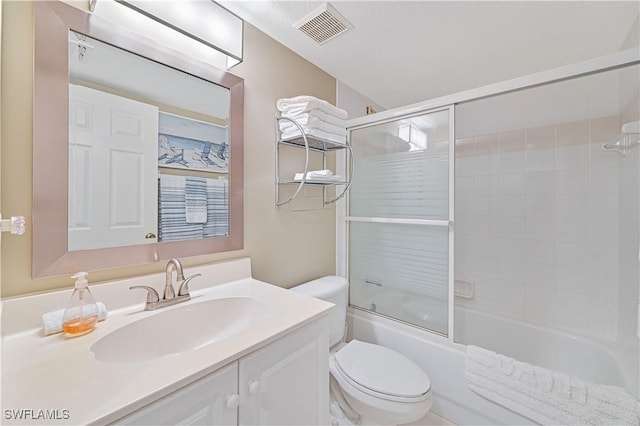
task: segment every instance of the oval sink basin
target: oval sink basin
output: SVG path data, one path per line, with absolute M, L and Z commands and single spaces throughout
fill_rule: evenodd
M 268 308 L 258 300 L 246 297 L 235 297 L 210 300 L 167 308 L 145 318 L 122 327 L 106 335 L 93 344 L 90 349 L 98 361 L 108 363 L 128 363 L 145 361 L 165 355 L 191 351 L 210 345 L 237 334 L 246 329 L 268 313 Z

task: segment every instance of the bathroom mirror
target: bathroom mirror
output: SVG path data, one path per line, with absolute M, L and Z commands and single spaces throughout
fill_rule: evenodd
M 64 274 L 79 270 L 106 269 L 167 259 L 241 249 L 243 243 L 243 79 L 199 61 L 61 2 L 35 2 L 34 104 L 33 131 L 33 248 L 32 276 L 40 277 Z M 91 154 L 91 137 L 103 144 L 105 139 L 117 133 L 123 133 L 128 146 Z M 169 227 L 176 215 L 163 216 L 163 212 L 174 212 L 179 200 L 186 213 L 188 229 Z M 87 232 L 87 216 L 96 224 L 96 212 L 104 212 L 106 226 L 93 233 Z M 86 129 L 97 128 L 101 120 L 106 127 L 102 134 L 91 135 Z M 190 200 L 185 203 L 174 197 L 176 188 L 180 188 L 182 199 Z M 104 228 L 117 228 L 110 237 L 104 233 Z M 144 148 L 138 151 L 128 149 L 136 144 Z M 144 213 L 151 221 L 147 223 L 140 220 Z M 197 198 L 202 190 L 206 192 L 205 198 Z M 188 191 L 195 181 L 196 192 Z M 107 103 L 112 108 L 101 113 Z

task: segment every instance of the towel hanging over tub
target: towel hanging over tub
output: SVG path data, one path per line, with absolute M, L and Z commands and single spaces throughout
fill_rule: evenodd
M 640 402 L 621 388 L 614 386 L 598 385 L 586 383 L 562 373 L 518 361 L 514 359 L 470 344 L 467 348 L 465 377 L 471 390 L 484 397 L 544 425 L 640 425 Z

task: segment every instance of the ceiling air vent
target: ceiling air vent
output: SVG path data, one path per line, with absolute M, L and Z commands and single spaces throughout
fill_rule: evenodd
M 329 4 L 326 3 L 319 8 L 315 10 L 294 24 L 294 27 L 299 29 L 308 36 L 318 43 L 323 44 L 353 27 L 352 25 Z

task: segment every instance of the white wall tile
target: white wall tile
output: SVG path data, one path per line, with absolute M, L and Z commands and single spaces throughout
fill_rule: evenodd
M 474 265 L 473 272 L 474 270 L 474 282 L 476 282 L 476 287 L 479 286 L 478 281 L 480 278 L 487 279 L 498 280 L 498 258 L 494 256 L 487 256 L 476 252 L 476 256 L 475 256 L 473 261 Z
M 547 194 L 556 192 L 556 177 L 555 173 L 546 171 L 534 171 L 526 173 L 526 194 Z
M 473 157 L 459 157 L 456 164 L 456 277 L 474 280 L 476 287 L 476 298 L 459 302 L 474 309 L 599 338 L 615 338 L 615 332 L 635 333 L 635 325 L 621 328 L 620 319 L 635 316 L 635 309 L 619 310 L 621 300 L 638 298 L 638 279 L 637 256 L 640 227 L 640 166 L 640 148 L 631 165 L 615 153 L 601 151 L 600 144 L 620 129 L 615 117 L 517 130 L 496 134 L 494 121 L 483 127 L 489 133 L 473 139 Z M 619 279 L 634 283 L 633 292 L 619 293 Z M 541 97 L 525 107 L 536 109 L 550 100 Z M 552 119 L 555 113 L 549 109 L 547 118 Z M 631 263 L 633 268 L 621 266 Z M 521 112 L 512 112 L 521 118 Z
M 525 282 L 528 288 L 531 287 L 550 288 L 557 284 L 557 271 L 555 265 L 527 260 L 525 264 Z
M 558 241 L 556 244 L 556 262 L 558 265 L 576 267 L 587 262 L 588 255 L 589 251 L 587 246 L 584 242 L 580 243 L 567 243 Z
M 456 235 L 473 235 L 475 227 L 474 226 L 475 216 L 472 214 L 468 214 L 460 213 L 456 212 L 454 220 L 455 220 L 455 231 Z
M 475 160 L 473 156 L 467 156 L 465 157 L 456 157 L 455 162 L 455 171 L 456 177 L 469 176 L 473 176 L 474 172 L 474 164 Z
M 537 262 L 549 264 L 554 264 L 556 261 L 556 248 L 555 241 L 541 240 L 526 240 L 526 259 L 530 262 Z
M 499 248 L 499 240 L 495 234 L 491 233 L 486 235 L 482 235 L 476 234 L 474 241 L 474 248 L 476 255 L 484 256 L 489 257 L 495 257 L 497 260 Z
M 537 217 L 534 216 L 526 218 L 525 237 L 526 239 L 539 240 L 555 240 L 555 229 L 553 225 L 555 221 L 553 217 Z
M 525 173 L 500 173 L 498 176 L 498 191 L 499 195 L 521 195 L 525 193 Z
M 474 180 L 472 175 L 468 176 L 460 176 L 456 175 L 454 185 L 455 183 L 455 190 L 456 202 L 459 196 L 461 198 L 472 197 L 474 193 Z
M 555 150 L 551 149 L 547 150 L 539 150 L 528 150 L 526 153 L 526 171 L 552 171 L 556 169 L 555 160 Z
M 587 197 L 589 188 L 589 169 L 577 169 L 575 170 L 558 170 L 555 174 L 555 183 L 556 193 L 561 194 L 581 194 Z
M 498 233 L 499 225 L 499 219 L 497 215 L 493 214 L 487 215 L 478 215 L 474 216 L 474 224 L 475 234 L 478 236 L 484 236 L 497 237 Z
M 555 216 L 559 218 L 574 218 L 582 216 L 588 211 L 589 201 L 585 195 L 563 194 L 555 194 Z
M 497 196 L 488 196 L 485 195 L 481 196 L 474 196 L 473 203 L 473 214 L 477 216 L 492 215 L 494 216 L 497 215 L 498 204 L 498 200 Z
M 525 195 L 500 195 L 498 198 L 498 215 L 500 218 L 507 217 L 523 217 L 525 214 Z
M 526 296 L 525 291 L 526 293 L 525 285 L 519 281 L 499 280 L 499 300 L 501 303 L 513 303 L 524 307 Z
M 474 177 L 474 195 L 479 196 L 498 195 L 498 174 L 493 174 L 491 175 L 478 175 Z
M 525 153 L 524 149 L 519 151 L 515 151 L 501 152 L 499 160 L 499 173 L 523 173 L 525 170 Z
M 564 217 L 555 219 L 555 231 L 556 241 L 564 243 L 578 243 L 582 245 L 587 245 L 589 238 L 588 230 L 590 225 L 587 217 L 584 217 L 590 213 L 586 212 L 584 215 L 577 217 Z
M 498 300 L 499 288 L 497 279 L 493 278 L 478 277 L 475 281 L 475 296 L 479 298 Z
M 509 239 L 520 239 L 520 242 L 525 237 L 526 233 L 526 221 L 524 217 L 501 217 L 499 221 L 498 231 L 498 235 L 502 240 L 502 238 Z
M 490 174 L 495 174 L 498 172 L 499 156 L 498 154 L 489 154 L 487 155 L 482 155 L 474 157 L 474 172 L 475 176 L 478 176 Z
M 555 194 L 551 193 L 543 193 L 530 194 L 526 194 L 526 216 L 529 217 L 542 218 L 546 219 L 547 226 L 552 225 L 553 221 L 549 219 L 555 218 L 556 210 L 556 203 Z
M 498 276 L 499 280 L 509 283 L 517 283 L 523 286 L 525 279 L 525 263 L 524 259 L 504 259 L 500 258 L 499 261 L 499 271 Z
M 519 238 L 499 238 L 499 256 L 500 260 L 524 260 L 526 256 L 525 241 L 520 234 Z
M 556 170 L 580 170 L 587 169 L 589 166 L 590 153 L 589 144 L 584 145 L 556 147 Z

